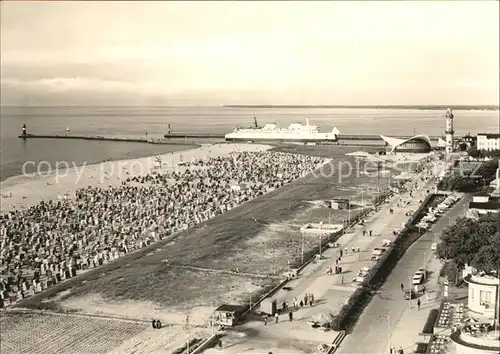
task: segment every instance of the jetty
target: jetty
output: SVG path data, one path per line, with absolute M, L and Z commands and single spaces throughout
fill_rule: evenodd
M 67 134 L 63 135 L 55 134 L 22 134 L 17 137 L 23 139 L 59 139 L 82 140 L 105 141 L 128 142 L 169 145 L 199 145 L 193 142 L 181 141 L 174 141 L 168 140 L 164 138 L 156 138 L 146 137 L 142 138 L 138 137 L 128 137 L 106 136 L 84 135 L 71 135 Z
M 162 138 L 144 137 L 130 137 L 108 136 L 85 135 L 61 134 L 22 134 L 17 137 L 21 139 L 64 139 L 83 140 L 106 141 L 129 142 L 154 144 L 177 145 L 197 145 L 198 141 L 203 139 L 212 140 L 216 140 L 216 142 L 224 142 L 225 138 L 225 134 L 215 133 L 178 132 L 166 134 Z M 338 141 L 345 145 L 356 145 L 360 144 L 366 146 L 371 145 L 378 146 L 386 144 L 379 135 L 360 134 L 352 135 L 344 134 L 338 136 Z M 430 136 L 430 140 L 437 141 L 440 137 L 438 136 Z M 410 136 L 402 136 L 398 138 L 405 139 L 412 138 Z M 192 139 L 190 142 L 186 139 Z
M 163 135 L 167 139 L 179 139 L 183 138 L 204 139 L 224 139 L 226 134 L 212 134 L 206 133 L 184 132 L 179 132 L 177 133 L 171 133 Z M 346 134 L 339 134 L 338 137 L 339 140 L 355 140 L 378 141 L 383 141 L 379 135 L 367 134 L 356 134 L 352 135 Z M 438 140 L 441 136 L 430 136 L 430 140 Z M 413 136 L 398 136 L 399 138 L 404 139 L 408 139 Z

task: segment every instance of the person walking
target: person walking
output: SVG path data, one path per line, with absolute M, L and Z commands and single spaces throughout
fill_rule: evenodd
M 267 326 L 268 318 L 267 314 L 265 314 L 264 317 L 264 325 Z
M 300 308 L 302 309 L 304 305 L 304 303 L 301 299 L 300 304 Z
M 417 307 L 419 311 L 420 309 L 421 303 L 419 298 L 418 300 L 417 298 Z
M 404 285 L 402 282 L 400 286 L 401 287 L 401 291 L 404 291 Z
M 276 312 L 274 316 L 275 316 L 275 323 L 278 323 L 279 319 L 279 316 L 277 312 Z
M 291 322 L 293 319 L 293 314 L 291 310 L 289 313 L 289 321 Z

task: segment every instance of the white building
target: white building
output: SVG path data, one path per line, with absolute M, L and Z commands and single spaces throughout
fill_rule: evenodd
M 494 134 L 481 133 L 477 134 L 477 149 L 480 150 L 484 150 L 488 151 L 495 150 L 500 150 L 500 134 Z
M 326 236 L 334 234 L 340 232 L 343 228 L 343 224 L 326 224 L 322 223 L 310 223 L 303 226 L 300 229 L 301 234 L 308 236 Z
M 483 195 L 484 196 L 478 195 L 480 196 L 473 196 L 473 200 L 469 204 L 469 211 L 478 213 L 479 215 L 483 215 L 489 213 L 498 213 L 500 210 L 500 198 L 495 196 Z
M 468 307 L 472 312 L 491 317 L 495 316 L 495 307 L 497 306 L 498 292 L 500 281 L 497 277 L 485 275 L 482 276 L 470 274 L 464 278 L 464 281 L 468 283 Z

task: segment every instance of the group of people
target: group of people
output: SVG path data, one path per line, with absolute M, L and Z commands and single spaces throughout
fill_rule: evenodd
M 183 164 L 182 169 L 175 171 L 154 171 L 144 176 L 132 176 L 118 186 L 111 186 L 106 188 L 89 186 L 76 191 L 74 197 L 68 196 L 55 201 L 43 201 L 36 205 L 3 213 L 0 217 L 0 272 L 0 307 L 20 300 L 90 268 L 100 266 L 134 250 L 144 247 L 174 232 L 186 229 L 282 186 L 305 175 L 327 161 L 322 158 L 268 151 L 264 152 L 234 152 L 230 156 L 206 158 Z
M 283 314 L 288 312 L 289 321 L 293 321 L 293 310 L 298 310 L 303 308 L 303 307 L 308 305 L 312 307 L 314 302 L 314 295 L 311 293 L 306 293 L 303 299 L 294 298 L 290 305 L 287 301 L 283 301 L 281 307 L 280 312 Z M 278 323 L 280 317 L 278 311 L 273 314 L 275 323 Z M 267 326 L 268 320 L 268 315 L 264 313 L 263 317 L 264 325 Z

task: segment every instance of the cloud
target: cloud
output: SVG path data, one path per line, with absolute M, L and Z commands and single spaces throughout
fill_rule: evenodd
M 396 102 L 424 101 L 441 97 L 443 101 L 454 95 L 457 101 L 490 97 L 498 92 L 498 3 L 406 2 L 402 3 L 336 2 L 302 2 L 282 3 L 234 2 L 202 3 L 172 2 L 97 2 L 2 3 L 1 60 L 2 87 L 13 97 L 60 95 L 62 103 L 70 93 L 81 92 L 112 95 L 207 97 L 232 101 L 272 97 L 279 101 L 300 100 L 357 98 L 360 105 L 384 91 L 383 99 Z M 460 96 L 462 83 L 475 83 L 478 93 L 467 91 L 467 97 Z

